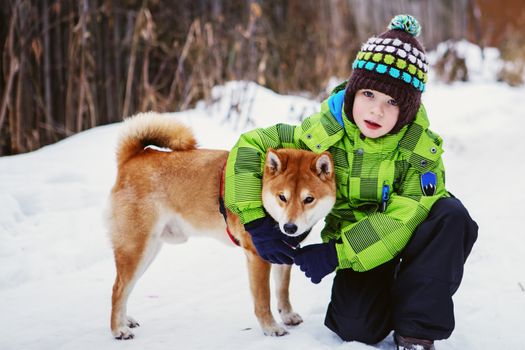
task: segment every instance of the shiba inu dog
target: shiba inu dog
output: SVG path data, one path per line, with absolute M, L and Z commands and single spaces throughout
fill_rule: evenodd
M 191 236 L 210 236 L 231 244 L 226 228 L 243 249 L 247 257 L 250 287 L 253 296 L 256 316 L 265 334 L 275 336 L 287 334 L 286 330 L 275 321 L 270 309 L 269 279 L 271 264 L 259 257 L 249 235 L 238 217 L 227 209 L 224 217 L 219 210 L 219 201 L 223 179 L 223 171 L 229 152 L 220 150 L 198 149 L 191 130 L 166 115 L 151 112 L 137 115 L 125 121 L 117 152 L 118 173 L 110 198 L 109 226 L 117 272 L 112 295 L 111 330 L 116 339 L 129 339 L 135 337 L 130 329 L 139 325 L 134 319 L 127 315 L 127 300 L 137 281 L 153 260 L 164 242 L 177 244 L 185 242 Z M 263 177 L 262 197 L 264 206 L 282 228 L 285 223 L 295 223 L 299 229 L 297 233 L 308 232 L 317 221 L 327 215 L 335 201 L 335 185 L 333 161 L 328 152 L 317 154 L 302 150 L 285 149 L 275 150 L 269 149 L 267 155 Z M 289 300 L 290 265 L 275 265 L 277 272 L 277 296 L 279 313 L 285 325 L 296 325 L 302 322 L 301 316 L 293 310 Z M 290 200 L 284 202 L 278 198 L 284 191 Z M 304 195 L 312 197 L 305 206 Z

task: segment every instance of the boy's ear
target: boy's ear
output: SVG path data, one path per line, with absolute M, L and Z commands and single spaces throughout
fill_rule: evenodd
M 326 152 L 323 153 L 317 157 L 316 162 L 316 168 L 317 174 L 323 181 L 330 180 L 332 179 L 333 175 L 333 169 L 334 167 L 332 158 L 330 154 Z
M 271 148 L 270 147 L 267 151 L 266 158 L 266 166 L 268 170 L 271 175 L 278 175 L 282 170 L 282 162 L 279 156 L 275 150 Z

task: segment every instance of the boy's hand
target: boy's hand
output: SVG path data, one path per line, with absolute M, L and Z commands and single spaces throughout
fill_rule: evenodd
M 334 271 L 338 264 L 338 260 L 335 245 L 335 241 L 331 239 L 328 243 L 314 244 L 306 246 L 298 250 L 294 259 L 294 263 L 299 266 L 302 271 L 305 272 L 306 277 L 309 277 L 313 283 L 318 284 L 325 276 Z
M 295 246 L 289 238 L 281 232 L 277 223 L 269 216 L 256 220 L 245 225 L 245 229 L 251 234 L 252 241 L 260 257 L 274 264 L 292 264 L 295 252 L 292 246 Z

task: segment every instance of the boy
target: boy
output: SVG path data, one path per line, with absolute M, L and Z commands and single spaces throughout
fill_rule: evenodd
M 260 256 L 272 263 L 297 264 L 314 283 L 319 283 L 324 276 L 336 270 L 325 325 L 345 340 L 373 344 L 382 340 L 394 329 L 394 341 L 400 349 L 434 349 L 433 341 L 448 338 L 454 329 L 454 318 L 452 297 L 461 282 L 464 264 L 477 237 L 477 226 L 459 200 L 446 191 L 442 159 L 442 139 L 428 129 L 429 123 L 421 99 L 427 80 L 428 65 L 423 47 L 415 37 L 419 34 L 420 27 L 416 19 L 407 15 L 398 15 L 391 22 L 388 30 L 364 44 L 353 64 L 353 72 L 345 86 L 339 85 L 321 107 L 321 112 L 309 117 L 298 127 L 281 124 L 265 129 L 259 129 L 243 134 L 229 156 L 226 171 L 226 206 L 239 215 L 252 239 Z M 288 147 L 309 149 L 315 152 L 330 151 L 334 160 L 338 199 L 321 232 L 323 243 L 292 249 L 288 238 L 276 228 L 271 218 L 264 211 L 260 197 L 262 168 L 265 152 L 268 147 Z

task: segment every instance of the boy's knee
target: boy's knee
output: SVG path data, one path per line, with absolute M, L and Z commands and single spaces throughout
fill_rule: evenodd
M 457 218 L 461 218 L 470 217 L 466 209 L 458 199 L 450 197 L 452 198 L 442 198 L 437 201 L 434 205 L 432 209 L 441 215 L 444 215 L 448 217 Z
M 441 216 L 450 221 L 456 224 L 460 223 L 464 223 L 470 227 L 477 229 L 477 225 L 470 216 L 469 212 L 459 200 L 455 198 L 442 198 L 436 202 L 432 210 L 435 210 L 436 214 Z
M 436 214 L 438 215 L 449 225 L 451 229 L 442 230 L 442 233 L 446 233 L 449 238 L 463 243 L 468 256 L 469 252 L 477 238 L 478 232 L 478 226 L 462 203 L 457 198 L 442 198 L 435 204 Z

